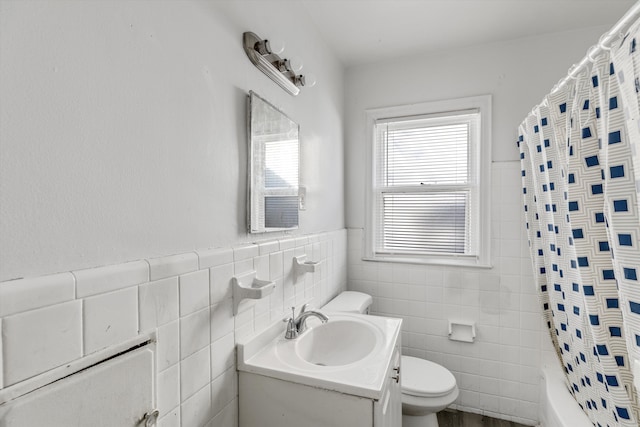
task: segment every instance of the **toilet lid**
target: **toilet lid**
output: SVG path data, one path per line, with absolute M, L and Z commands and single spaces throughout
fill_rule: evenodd
M 402 393 L 420 397 L 438 397 L 446 395 L 453 391 L 456 386 L 456 380 L 452 373 L 442 366 L 428 360 L 407 356 L 402 356 L 401 361 L 401 383 Z

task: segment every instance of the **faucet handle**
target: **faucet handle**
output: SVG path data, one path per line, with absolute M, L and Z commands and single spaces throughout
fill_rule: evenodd
M 292 311 L 292 316 L 290 317 L 286 317 L 282 319 L 282 322 L 287 323 L 289 320 L 294 319 L 295 319 L 295 307 L 291 307 Z
M 293 319 L 291 318 L 290 318 L 287 325 L 287 329 L 285 335 L 285 339 L 293 339 L 298 337 L 298 332 Z
M 292 307 L 292 317 L 288 319 L 287 327 L 285 335 L 285 339 L 294 339 L 298 337 L 298 330 L 296 326 L 294 318 L 295 316 L 295 307 Z

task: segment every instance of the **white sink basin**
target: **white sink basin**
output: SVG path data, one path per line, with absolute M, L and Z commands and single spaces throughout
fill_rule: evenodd
M 319 325 L 308 330 L 296 340 L 295 350 L 302 359 L 312 364 L 320 366 L 339 366 L 354 363 L 364 358 L 372 353 L 378 340 L 375 328 L 364 322 L 343 319 L 330 321 Z
M 354 314 L 324 312 L 329 319 L 325 324 L 318 323 L 315 318 L 309 318 L 309 328 L 296 339 L 284 339 L 286 324 L 278 320 L 260 334 L 237 343 L 238 370 L 311 386 L 374 399 L 380 399 L 393 352 L 399 337 L 401 323 L 400 319 Z

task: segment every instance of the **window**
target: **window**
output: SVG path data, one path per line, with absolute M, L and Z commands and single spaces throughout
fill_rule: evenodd
M 368 208 L 366 232 L 366 259 L 375 260 L 482 266 L 489 266 L 489 196 L 488 191 L 490 167 L 490 96 L 477 97 L 366 111 L 371 139 L 369 150 Z

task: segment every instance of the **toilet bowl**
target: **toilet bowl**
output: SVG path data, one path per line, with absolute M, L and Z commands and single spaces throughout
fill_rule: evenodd
M 455 378 L 452 373 L 442 366 L 427 360 L 409 356 L 401 356 L 401 363 L 402 374 L 401 381 L 402 397 L 403 427 L 438 427 L 438 423 L 436 413 L 444 409 L 453 403 L 458 396 L 459 392 Z
M 452 373 L 442 366 L 427 360 L 409 356 L 401 356 L 402 427 L 438 427 L 438 423 L 436 413 L 444 409 L 453 403 L 458 396 L 459 392 L 455 378 Z M 368 314 L 372 301 L 372 296 L 360 292 L 344 291 L 321 308 L 326 311 L 360 313 Z

